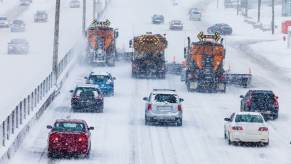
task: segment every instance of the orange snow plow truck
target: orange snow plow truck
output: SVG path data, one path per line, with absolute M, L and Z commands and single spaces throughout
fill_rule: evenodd
M 133 47 L 134 53 L 133 51 L 132 60 L 132 77 L 135 78 L 159 78 L 164 79 L 165 77 L 166 70 L 165 61 L 165 50 L 167 46 L 167 41 L 165 37 L 159 34 L 153 34 L 149 31 L 147 34 L 139 36 L 134 37 L 134 39 L 130 41 L 130 47 Z
M 204 35 L 201 31 L 198 35 L 199 42 L 192 42 L 188 36 L 188 47 L 184 49 L 184 54 L 186 61 L 186 68 L 184 78 L 188 91 L 209 92 L 226 92 L 226 84 L 236 84 L 241 86 L 246 87 L 250 84 L 251 78 L 251 74 L 231 74 L 227 73 L 224 69 L 223 64 L 225 57 L 225 49 L 222 43 L 220 35 L 217 33 L 213 35 Z
M 118 36 L 118 32 L 117 30 L 110 27 L 110 23 L 109 20 L 107 20 L 103 22 L 99 22 L 95 19 L 91 24 L 87 30 L 87 39 L 88 43 L 87 48 L 87 55 L 88 63 L 93 64 L 104 65 L 113 66 L 115 65 L 116 55 L 116 40 Z

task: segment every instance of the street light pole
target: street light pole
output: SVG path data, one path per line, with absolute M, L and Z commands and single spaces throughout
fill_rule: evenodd
M 96 18 L 96 0 L 93 0 L 93 20 L 97 19 Z
M 272 28 L 272 34 L 276 33 L 275 32 L 275 13 L 274 4 L 275 6 L 274 2 L 275 4 L 274 0 L 272 0 L 272 20 L 271 24 Z
M 237 15 L 239 15 L 239 0 L 237 0 Z
M 85 37 L 86 20 L 86 0 L 83 0 L 83 13 L 82 26 L 82 32 Z
M 53 52 L 53 67 L 52 65 L 53 77 L 54 81 L 52 82 L 56 85 L 57 84 L 58 74 L 58 49 L 59 41 L 58 43 L 59 37 L 59 27 L 60 11 L 60 0 L 56 0 L 56 4 L 55 17 L 54 34 Z
M 258 0 L 258 9 L 257 22 L 260 22 L 261 12 L 261 0 Z

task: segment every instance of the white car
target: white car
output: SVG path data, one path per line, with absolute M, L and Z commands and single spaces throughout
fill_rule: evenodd
M 201 19 L 201 12 L 198 10 L 196 9 L 194 9 L 190 11 L 189 16 L 190 20 L 195 21 L 200 21 Z
M 0 16 L 0 28 L 9 28 L 9 23 L 8 18 L 4 16 Z
M 145 125 L 149 125 L 152 121 L 153 122 L 176 123 L 177 126 L 182 126 L 182 107 L 181 102 L 185 101 L 184 100 L 178 96 L 175 90 L 165 89 L 155 89 L 150 93 L 149 97 L 144 97 L 143 100 L 146 101 L 145 108 Z
M 228 139 L 228 143 L 230 144 L 234 143 L 234 144 L 242 142 L 259 143 L 263 145 L 268 145 L 269 143 L 269 131 L 267 126 L 263 117 L 260 113 L 256 112 L 237 112 L 232 114 L 229 118 L 225 118 L 224 132 L 224 136 L 227 141 Z
M 172 30 L 183 30 L 183 24 L 181 20 L 173 20 L 170 22 L 170 26 L 169 29 Z

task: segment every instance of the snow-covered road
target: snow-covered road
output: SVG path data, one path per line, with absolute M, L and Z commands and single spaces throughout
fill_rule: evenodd
M 291 89 L 280 73 L 268 69 L 261 63 L 248 56 L 249 54 L 232 44 L 231 38 L 226 38 L 227 52 L 225 66 L 231 65 L 233 72 L 247 72 L 250 67 L 255 78 L 252 88 L 272 89 L 279 96 L 280 108 L 279 120 L 269 122 L 270 130 L 270 145 L 266 147 L 251 147 L 229 146 L 223 139 L 223 118 L 234 112 L 239 110 L 240 101 L 239 96 L 248 90 L 229 86 L 225 94 L 214 94 L 188 93 L 185 86 L 177 76 L 169 76 L 164 80 L 137 80 L 131 78 L 131 68 L 129 63 L 118 63 L 116 67 L 108 68 L 99 67 L 94 68 L 79 64 L 72 70 L 72 74 L 65 84 L 60 95 L 44 114 L 38 124 L 33 127 L 19 150 L 9 163 L 14 164 L 24 161 L 31 164 L 44 163 L 50 163 L 119 164 L 187 164 L 201 163 L 206 164 L 231 164 L 235 163 L 242 164 L 286 164 L 291 163 L 288 158 L 291 151 L 289 143 L 291 138 L 291 132 L 289 128 L 291 115 L 289 111 L 291 94 L 286 91 Z M 178 1 L 179 5 L 174 6 L 173 1 L 165 0 L 112 0 L 103 18 L 109 18 L 115 27 L 119 28 L 120 37 L 118 41 L 118 48 L 127 47 L 129 39 L 135 35 L 150 31 L 161 33 L 166 33 L 169 44 L 167 51 L 167 59 L 171 61 L 174 55 L 179 62 L 183 57 L 183 49 L 187 36 L 196 36 L 195 34 L 205 28 L 205 22 L 189 22 L 187 15 L 188 9 L 196 3 L 192 0 Z M 48 130 L 46 128 L 46 124 L 52 124 L 56 118 L 75 118 L 87 120 L 88 124 L 95 127 L 92 136 L 92 151 L 89 159 L 72 160 L 66 159 L 49 160 L 46 156 Z M 70 109 L 70 90 L 92 70 L 101 71 L 110 71 L 116 78 L 116 95 L 112 97 L 106 97 L 104 113 L 99 114 L 77 113 L 72 113 Z M 172 88 L 177 90 L 180 96 L 185 99 L 183 106 L 183 127 L 165 126 L 144 126 L 144 104 L 142 97 L 147 96 L 153 88 Z M 151 25 L 150 20 L 151 16 L 157 13 L 164 14 L 167 22 L 173 19 L 182 19 L 185 24 L 185 32 L 169 31 L 167 23 L 163 25 Z

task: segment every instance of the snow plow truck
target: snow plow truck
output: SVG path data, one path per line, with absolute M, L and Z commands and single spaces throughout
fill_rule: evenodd
M 111 21 L 107 20 L 103 22 L 99 22 L 95 19 L 90 25 L 87 30 L 87 38 L 88 42 L 87 49 L 87 57 L 88 63 L 92 64 L 101 65 L 115 66 L 116 54 L 116 40 L 118 37 L 118 32 L 117 30 L 110 27 L 110 22 Z
M 225 53 L 226 51 L 223 45 L 223 39 L 221 39 L 220 34 L 216 33 L 213 35 L 204 35 L 202 31 L 197 36 L 199 40 L 198 42 L 192 42 L 188 36 L 188 46 L 184 50 L 184 55 L 186 62 L 185 76 L 185 81 L 188 91 L 207 92 L 226 92 L 226 84 L 233 84 L 245 87 L 249 86 L 251 80 L 252 74 L 228 74 L 224 69 L 223 64 L 225 57 Z
M 164 79 L 165 77 L 166 72 L 165 57 L 165 50 L 167 46 L 167 41 L 164 35 L 158 34 L 147 33 L 147 34 L 135 37 L 129 42 L 130 47 L 133 47 L 132 62 L 132 77 L 135 78 L 157 78 Z

